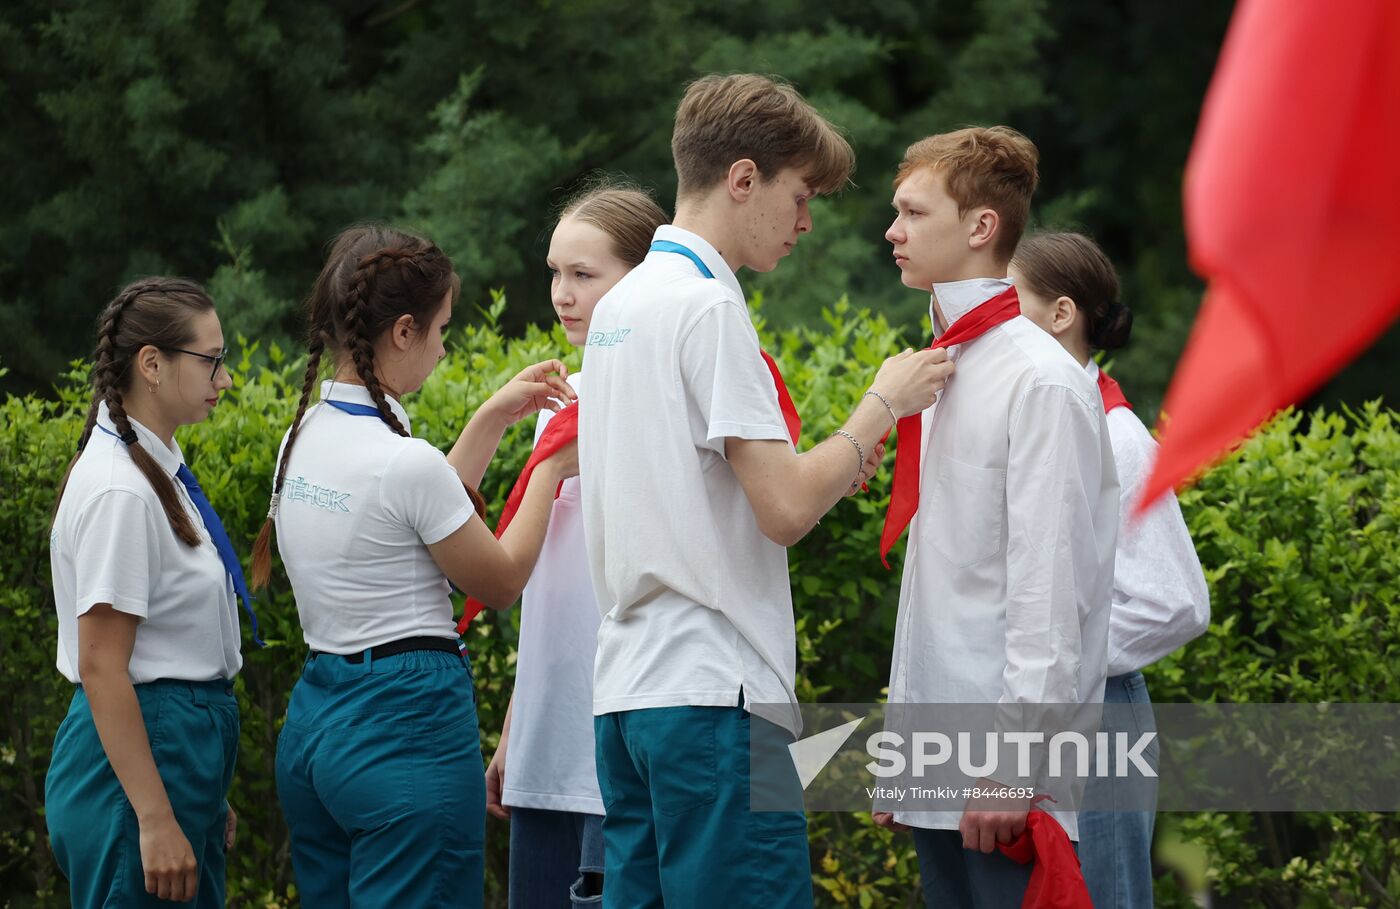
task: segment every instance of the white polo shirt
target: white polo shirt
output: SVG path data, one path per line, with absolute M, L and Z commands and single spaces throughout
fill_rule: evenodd
M 566 479 L 551 511 L 548 528 L 539 559 L 522 596 L 520 636 L 502 802 L 509 806 L 598 814 L 605 813 L 595 768 L 592 681 L 600 615 L 592 586 L 585 542 L 579 478 Z M 537 443 L 553 413 L 541 410 L 535 436 Z M 568 377 L 576 392 L 582 393 L 581 371 Z
M 412 636 L 456 638 L 448 583 L 426 547 L 448 537 L 476 514 L 459 476 L 442 453 L 425 440 L 399 436 L 377 416 L 352 415 L 325 403 L 325 399 L 374 406 L 364 386 L 327 381 L 321 387 L 322 402 L 307 410 L 288 463 L 276 519 L 277 544 L 294 592 L 306 644 L 317 651 L 346 654 Z M 408 415 L 392 397 L 387 402 L 405 429 L 410 429 Z
M 129 421 L 141 444 L 172 479 L 178 497 L 202 539 L 197 547 L 189 547 L 176 536 L 153 487 L 133 461 L 125 443 L 96 427 L 74 466 L 56 514 L 50 542 L 51 569 L 59 626 L 56 667 L 70 681 L 79 684 L 77 619 L 102 602 L 140 619 L 128 671 L 131 681 L 138 684 L 163 679 L 201 681 L 233 677 L 241 667 L 239 617 L 232 582 L 196 508 L 175 473 L 185 461 L 177 442 L 168 447 L 138 420 Z M 105 403 L 99 406 L 97 426 L 116 432 Z
M 794 690 L 796 647 L 786 550 L 763 535 L 738 479 L 724 457 L 726 438 L 790 441 L 740 286 L 719 253 L 698 235 L 667 225 L 654 236 L 690 247 L 717 277 L 708 280 L 686 256 L 654 251 L 605 295 L 593 314 L 584 360 L 590 387 L 580 399 L 580 467 L 585 534 L 597 604 L 603 613 L 594 678 L 594 714 L 669 706 L 729 706 L 767 703 L 785 705 L 766 718 L 796 732 L 800 725 Z

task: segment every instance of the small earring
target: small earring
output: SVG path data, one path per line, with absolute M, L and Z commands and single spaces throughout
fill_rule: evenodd
M 154 394 L 161 383 L 158 380 L 154 385 L 148 384 L 148 389 L 150 393 Z

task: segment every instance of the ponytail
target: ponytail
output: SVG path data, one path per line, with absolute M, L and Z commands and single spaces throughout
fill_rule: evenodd
M 1119 301 L 1120 285 L 1112 263 L 1095 242 L 1083 234 L 1068 232 L 1035 232 L 1022 239 L 1012 259 L 1012 266 L 1019 272 L 1021 284 L 1049 300 L 1064 296 L 1071 299 L 1086 323 L 1085 337 L 1095 350 L 1111 350 L 1127 345 L 1131 332 L 1132 312 Z

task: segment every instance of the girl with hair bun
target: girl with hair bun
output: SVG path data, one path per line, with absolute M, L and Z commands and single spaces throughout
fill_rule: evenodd
M 590 579 L 577 479 L 567 480 L 553 507 L 542 556 L 523 594 L 516 683 L 498 747 L 487 770 L 487 810 L 511 823 L 509 902 L 510 909 L 601 904 L 603 880 L 602 803 L 594 760 L 592 678 L 601 616 Z M 570 344 L 583 347 L 593 311 L 599 300 L 646 256 L 657 228 L 669 219 L 650 195 L 632 186 L 604 181 L 587 189 L 566 204 L 553 231 L 546 261 L 552 276 L 551 301 Z M 538 443 L 551 414 L 541 413 L 535 437 Z M 575 373 L 568 381 L 582 394 L 582 373 Z
M 309 357 L 298 407 L 278 457 L 268 518 L 255 547 L 254 580 L 265 584 L 270 572 L 270 533 L 275 531 L 309 651 L 278 740 L 276 784 L 291 838 L 291 856 L 302 901 L 306 906 L 423 907 L 481 905 L 483 897 L 484 787 L 471 666 L 456 637 L 448 581 L 496 610 L 509 607 L 520 594 L 539 555 L 554 490 L 577 471 L 575 449 L 567 446 L 536 469 L 513 525 L 498 541 L 485 526 L 475 489 L 506 428 L 533 411 L 574 399 L 556 359 L 528 367 L 481 406 L 448 455 L 414 437 L 400 397 L 418 390 L 445 353 L 442 337 L 460 286 L 450 260 L 432 241 L 395 228 L 365 224 L 338 235 L 309 297 Z M 329 353 L 334 377 L 320 385 L 320 402 L 309 407 L 321 360 Z
M 237 754 L 240 721 L 231 681 L 242 665 L 237 599 L 249 606 L 241 568 L 223 526 L 187 464 L 173 434 L 179 427 L 204 421 L 232 382 L 223 365 L 227 351 L 213 301 L 199 285 L 183 278 L 151 277 L 129 284 L 102 311 L 92 369 L 93 397 L 75 455 L 59 487 L 50 543 L 54 594 L 59 623 L 57 667 L 77 688 L 57 734 L 45 786 L 46 823 L 57 863 L 69 882 L 73 907 L 162 906 L 171 901 L 199 907 L 222 907 L 225 895 L 225 850 L 233 845 L 236 819 L 226 800 Z
M 1116 551 L 1108 643 L 1108 671 L 1102 732 L 1139 733 L 1156 727 L 1142 669 L 1203 633 L 1209 623 L 1209 596 L 1202 570 L 1175 496 L 1167 495 L 1140 518 L 1129 517 L 1155 457 L 1157 445 L 1117 385 L 1092 359 L 1093 351 L 1116 349 L 1128 343 L 1133 315 L 1119 300 L 1119 284 L 1111 262 L 1093 241 L 1082 234 L 1043 232 L 1023 238 L 1008 268 L 1019 295 L 1023 315 L 1050 333 L 1096 378 L 1102 398 L 1120 486 L 1120 525 Z M 1151 846 L 1155 812 L 1093 809 L 1145 803 L 1143 781 L 1128 783 L 1112 775 L 1090 777 L 1080 818 L 1079 858 L 1094 906 L 1111 909 L 1152 905 Z M 1156 744 L 1147 751 L 1155 762 Z M 1148 794 L 1155 805 L 1155 785 Z

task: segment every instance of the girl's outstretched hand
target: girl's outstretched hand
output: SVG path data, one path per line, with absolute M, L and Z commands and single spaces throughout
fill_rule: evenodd
M 577 395 L 567 381 L 568 370 L 564 363 L 556 358 L 529 365 L 490 397 L 482 409 L 488 409 L 508 427 L 532 414 L 545 409 L 556 411 L 577 400 Z

